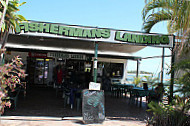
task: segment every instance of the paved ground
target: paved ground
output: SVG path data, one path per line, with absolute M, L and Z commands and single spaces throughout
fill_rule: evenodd
M 120 120 L 115 119 L 111 120 L 112 119 L 107 119 L 101 124 L 84 124 L 82 121 L 82 117 L 68 117 L 64 118 L 52 117 L 34 117 L 18 116 L 20 117 L 14 116 L 8 116 L 4 117 L 1 117 L 1 120 L 0 125 L 3 126 L 79 126 L 83 125 L 94 126 L 145 126 L 146 124 L 144 122 L 140 121 L 136 121 L 128 119 Z
M 1 117 L 0 125 L 3 126 L 79 126 L 83 125 L 94 126 L 144 126 L 146 125 L 145 122 L 141 121 L 136 121 L 128 119 L 121 120 L 113 119 L 114 120 L 107 119 L 101 124 L 84 124 L 82 121 L 82 117 L 68 117 L 64 118 L 52 117 L 37 117 L 15 116 L 6 116 Z
M 55 96 L 55 90 L 54 90 L 50 88 L 46 89 L 42 88 L 35 88 L 37 89 L 32 89 L 28 94 L 26 100 L 21 97 L 19 99 L 17 110 L 11 109 L 6 110 L 4 115 L 1 118 L 1 125 L 10 126 L 45 126 L 55 126 L 64 125 L 64 126 L 68 125 L 75 126 L 80 125 L 84 125 L 82 121 L 82 116 L 81 110 L 77 111 L 75 107 L 71 110 L 69 106 L 65 107 L 63 107 L 64 105 L 63 100 L 61 97 L 61 95 L 58 97 Z M 134 104 L 129 104 L 129 99 L 127 98 L 119 98 L 111 97 L 110 95 L 106 95 L 105 98 L 105 105 L 106 119 L 103 124 L 90 124 L 92 125 L 115 126 L 137 126 L 146 125 L 146 121 L 149 116 L 149 115 L 146 111 L 146 105 L 147 104 L 143 103 L 141 108 L 137 106 Z

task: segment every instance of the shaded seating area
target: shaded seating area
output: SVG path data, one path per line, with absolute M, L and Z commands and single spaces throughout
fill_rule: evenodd
M 63 84 L 61 87 L 60 86 L 58 91 L 57 88 L 47 87 L 40 88 L 38 87 L 31 87 L 31 89 L 27 92 L 28 96 L 24 99 L 19 99 L 19 103 L 19 107 L 26 107 L 21 104 L 20 105 L 20 101 L 25 102 L 25 101 L 30 102 L 26 100 L 31 99 L 31 96 L 35 98 L 34 95 L 36 96 L 37 100 L 40 99 L 38 100 L 42 99 L 40 95 L 42 95 L 46 94 L 48 90 L 48 95 L 44 97 L 44 99 L 51 98 L 49 99 L 53 99 L 52 103 L 48 103 L 50 104 L 58 102 L 60 106 L 63 109 L 67 109 L 70 111 L 75 111 L 78 113 L 82 112 L 81 111 L 82 101 L 82 97 L 81 93 L 83 89 L 79 87 L 77 89 L 76 87 L 78 86 L 71 86 L 69 87 Z M 115 85 L 111 85 L 111 88 L 110 93 L 105 93 L 106 96 L 104 97 L 108 97 L 110 99 L 116 100 L 116 99 L 120 100 L 124 100 L 127 104 L 126 105 L 128 106 L 136 104 L 135 106 L 137 106 L 139 102 L 139 97 L 140 99 L 140 107 L 147 104 L 145 103 L 147 102 L 142 103 L 142 97 L 146 97 L 152 95 L 154 95 L 154 91 L 152 90 L 146 90 L 137 86 L 136 88 L 134 84 L 113 84 Z M 13 104 L 17 105 L 14 107 L 17 108 L 18 100 L 19 93 L 21 94 L 21 93 L 23 89 L 21 91 L 20 89 L 18 95 L 16 96 L 14 101 L 17 102 Z M 31 102 L 33 101 L 36 100 L 32 98 Z M 44 93 L 43 92 L 45 91 L 45 93 L 43 94 L 39 93 L 40 92 Z M 38 93 L 40 94 L 38 97 Z M 34 92 L 38 91 L 37 92 L 37 93 Z M 44 103 L 39 103 L 42 104 Z
M 142 104 L 142 98 L 145 97 L 146 97 L 146 104 L 148 101 L 148 97 L 154 96 L 156 95 L 154 89 L 152 88 L 134 87 L 136 86 L 133 84 L 122 84 L 118 83 L 116 84 L 112 84 L 111 87 L 111 91 L 112 97 L 120 98 L 124 98 L 125 97 L 126 99 L 126 96 L 129 96 L 129 103 L 131 104 L 136 102 L 136 104 L 137 106 L 139 102 L 140 103 L 139 105 L 141 108 Z
M 81 103 L 82 98 L 77 96 L 76 94 L 74 97 L 73 107 L 71 110 L 71 104 L 67 101 L 70 101 L 70 97 L 68 94 L 67 98 L 62 98 L 61 92 L 57 98 L 55 94 L 55 89 L 48 87 L 44 88 L 40 87 L 31 87 L 27 94 L 26 98 L 24 99 L 20 97 L 18 97 L 19 102 L 18 102 L 16 110 L 12 109 L 7 109 L 4 114 L 4 115 L 15 116 L 42 116 L 61 117 L 65 117 L 82 116 Z M 139 108 L 133 105 L 134 104 L 129 104 L 127 100 L 125 100 L 129 97 L 123 98 L 112 97 L 110 94 L 105 94 L 105 110 L 106 116 L 107 118 L 118 117 L 125 117 L 143 120 L 148 116 L 146 112 L 146 107 Z M 71 92 L 70 91 L 69 89 L 67 93 Z M 143 106 L 145 106 L 144 103 Z M 141 114 L 136 114 L 139 113 Z

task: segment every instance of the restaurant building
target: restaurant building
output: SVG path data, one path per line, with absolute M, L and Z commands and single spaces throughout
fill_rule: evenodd
M 132 60 L 137 61 L 137 70 L 138 68 L 138 62 L 142 57 L 134 57 L 132 54 L 148 46 L 153 46 L 165 48 L 173 48 L 173 42 L 174 38 L 172 35 L 150 34 L 144 33 L 113 29 L 92 27 L 73 25 L 43 22 L 31 21 L 21 23 L 16 27 L 16 31 L 9 34 L 7 42 L 5 46 L 7 50 L 7 54 L 5 59 L 7 62 L 17 55 L 21 57 L 25 65 L 24 67 L 28 75 L 27 77 L 29 85 L 38 86 L 53 86 L 55 82 L 58 75 L 56 71 L 60 66 L 63 71 L 64 79 L 70 82 L 75 83 L 87 87 L 86 83 L 92 81 L 93 81 L 93 77 L 97 72 L 97 82 L 100 82 L 104 88 L 104 81 L 105 77 L 110 77 L 114 81 L 113 77 L 122 82 L 120 83 L 125 83 L 127 74 L 127 64 L 128 60 Z

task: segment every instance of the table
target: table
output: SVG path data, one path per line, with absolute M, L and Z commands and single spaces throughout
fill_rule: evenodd
M 130 97 L 130 99 L 132 95 L 133 96 L 137 98 L 136 104 L 137 103 L 138 105 L 138 99 L 140 96 L 140 108 L 142 105 L 142 97 L 146 97 L 146 101 L 147 100 L 147 96 L 154 95 L 155 95 L 154 89 L 150 88 L 152 89 L 148 88 L 150 89 L 145 89 L 141 87 L 135 87 L 131 89 Z

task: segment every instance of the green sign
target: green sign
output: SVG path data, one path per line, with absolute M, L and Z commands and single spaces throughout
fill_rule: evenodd
M 16 33 L 20 33 L 22 29 L 25 32 L 30 32 L 47 33 L 61 35 L 70 37 L 74 37 L 89 38 L 109 38 L 110 36 L 110 30 L 108 29 L 92 29 L 76 28 L 65 26 L 60 25 L 56 24 L 40 23 L 20 23 L 19 26 L 16 27 Z
M 103 42 L 129 44 L 135 45 L 152 46 L 169 47 L 173 47 L 173 36 L 156 34 L 151 34 L 143 33 L 133 32 L 118 30 L 106 29 L 90 27 L 74 26 L 70 25 L 58 24 L 51 23 L 35 22 L 24 22 L 17 25 L 15 33 L 18 34 L 26 34 L 39 36 L 43 36 L 61 38 L 74 39 L 90 41 L 96 41 Z
M 121 41 L 124 42 L 134 43 L 145 44 L 169 44 L 169 37 L 165 35 L 160 36 L 158 35 L 150 36 L 152 35 L 141 35 L 126 33 L 123 34 L 121 38 L 121 33 L 117 31 L 116 34 L 115 40 Z

